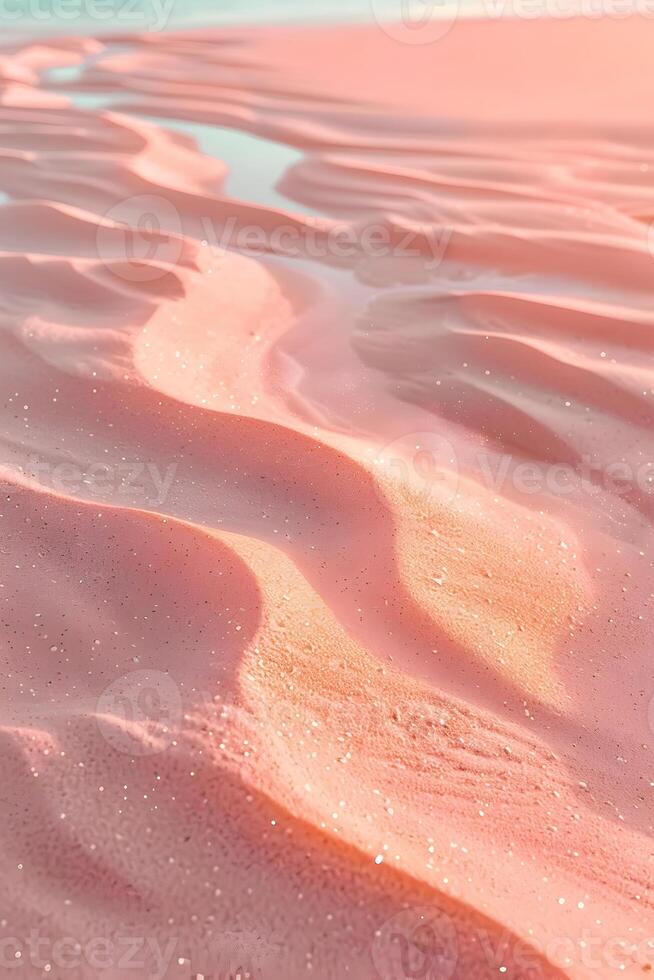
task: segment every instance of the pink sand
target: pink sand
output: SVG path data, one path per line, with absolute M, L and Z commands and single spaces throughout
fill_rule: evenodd
M 654 967 L 652 875 L 652 463 L 654 154 L 651 144 L 651 21 L 461 22 L 433 46 L 400 45 L 377 27 L 219 31 L 126 37 L 62 92 L 43 73 L 100 54 L 109 41 L 71 39 L 22 47 L 5 43 L 0 63 L 0 206 L 3 654 L 1 771 L 0 968 L 24 977 L 242 977 L 333 980 L 638 977 Z M 229 197 L 224 164 L 144 117 L 215 123 L 285 143 L 304 152 L 277 189 L 289 198 L 286 212 Z M 215 248 L 205 232 L 229 222 L 234 240 L 255 225 L 267 241 L 265 256 Z M 75 89 L 115 95 L 112 111 L 74 108 Z M 362 245 L 368 228 L 383 229 L 385 255 Z M 348 256 L 333 251 L 337 231 L 357 243 Z

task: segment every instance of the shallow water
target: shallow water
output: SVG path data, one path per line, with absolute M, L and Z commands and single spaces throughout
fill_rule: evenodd
M 48 34 L 117 33 L 147 30 L 169 30 L 206 25 L 265 24 L 365 21 L 372 19 L 375 11 L 390 18 L 397 14 L 398 0 L 374 0 L 374 12 L 371 0 L 302 0 L 240 0 L 107 0 L 65 0 L 22 0 L 13 4 L 6 1 L 0 5 L 0 22 L 8 32 Z

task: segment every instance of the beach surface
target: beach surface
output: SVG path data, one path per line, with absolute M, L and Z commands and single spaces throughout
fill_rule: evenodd
M 230 27 L 0 41 L 0 421 L 2 673 L 0 727 L 0 971 L 32 979 L 251 977 L 260 980 L 450 980 L 647 977 L 653 969 L 654 601 L 654 153 L 651 118 L 652 19 L 444 19 L 430 43 L 415 43 L 415 27 L 384 23 L 296 27 Z

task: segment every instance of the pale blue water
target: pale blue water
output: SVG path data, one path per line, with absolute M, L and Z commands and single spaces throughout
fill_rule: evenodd
M 289 208 L 289 200 L 277 190 L 277 185 L 290 167 L 301 160 L 304 154 L 290 146 L 234 129 L 213 125 L 172 119 L 143 116 L 143 118 L 161 127 L 181 132 L 193 138 L 201 151 L 224 162 L 230 169 L 223 189 L 232 197 L 275 208 L 284 209 Z M 44 74 L 49 83 L 58 85 L 77 108 L 92 111 L 111 109 L 117 101 L 123 105 L 133 98 L 127 92 L 100 93 L 66 89 L 67 83 L 76 82 L 83 76 L 83 69 L 98 58 L 92 55 L 83 65 L 52 68 Z M 299 213 L 315 213 L 295 201 L 292 208 Z
M 5 37 L 11 34 L 93 34 L 174 29 L 204 25 L 268 23 L 288 23 L 369 21 L 375 17 L 400 18 L 402 0 L 13 0 L 10 4 L 0 4 L 0 30 Z
M 117 34 L 219 25 L 351 22 L 366 22 L 386 16 L 389 20 L 400 19 L 403 0 L 12 0 L 11 4 L 0 1 L 0 31 L 4 37 L 25 35 L 45 37 L 57 34 Z M 301 160 L 302 154 L 293 148 L 234 129 L 170 119 L 150 119 L 155 124 L 185 133 L 194 139 L 201 151 L 226 163 L 229 171 L 224 190 L 231 196 L 254 203 L 285 210 L 291 206 L 296 213 L 315 214 L 313 210 L 288 200 L 276 187 L 289 167 Z M 44 73 L 45 80 L 61 89 L 77 108 L 91 112 L 112 109 L 116 102 L 125 105 L 133 97 L 127 92 L 85 91 L 79 88 L 67 89 L 68 84 L 78 82 L 93 63 L 122 49 L 117 42 L 104 51 L 91 55 L 80 65 L 52 67 Z M 433 8 L 434 0 L 413 0 L 417 3 L 430 3 Z M 17 9 L 23 10 L 21 18 L 12 16 Z M 444 4 L 450 0 L 435 0 Z
M 162 127 L 179 131 L 194 138 L 199 149 L 205 154 L 223 161 L 229 168 L 225 189 L 230 196 L 252 203 L 282 209 L 289 209 L 289 199 L 278 192 L 276 186 L 290 166 L 300 161 L 303 155 L 300 151 L 285 145 L 240 131 L 217 126 L 166 119 L 149 119 Z M 295 202 L 292 209 L 296 213 L 315 213 Z

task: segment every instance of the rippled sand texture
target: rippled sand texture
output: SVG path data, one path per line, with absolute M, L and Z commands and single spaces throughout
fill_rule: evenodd
M 403 46 L 377 27 L 151 35 L 3 46 L 0 67 L 0 254 L 2 534 L 1 967 L 26 977 L 174 977 L 250 975 L 264 980 L 642 976 L 654 965 L 652 898 L 652 579 L 654 267 L 648 223 L 654 215 L 654 155 L 651 134 L 651 21 L 460 22 L 435 45 Z M 252 202 L 230 197 L 228 168 L 219 158 L 226 127 L 300 151 L 281 177 L 269 174 L 266 143 L 248 145 L 248 167 L 257 171 Z M 216 126 L 211 157 L 179 122 Z M 88 943 L 108 943 L 101 971 Z M 380 252 L 366 237 L 373 226 L 387 245 Z M 33 929 L 43 943 L 35 954 L 26 941 Z

